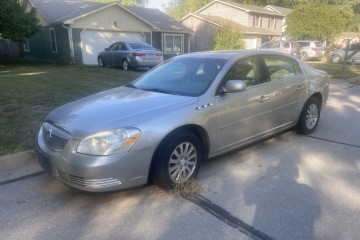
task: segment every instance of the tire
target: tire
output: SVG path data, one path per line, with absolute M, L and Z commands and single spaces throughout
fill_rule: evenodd
M 308 100 L 304 106 L 302 111 L 298 122 L 296 128 L 299 133 L 307 135 L 308 134 L 313 133 L 316 128 L 319 122 L 320 118 L 320 112 L 321 108 L 319 100 L 313 97 Z
M 169 190 L 173 189 L 175 185 L 183 183 L 195 177 L 200 169 L 200 166 L 205 157 L 205 153 L 203 145 L 199 139 L 192 133 L 188 131 L 182 131 L 172 135 L 167 139 L 164 142 L 160 149 L 159 154 L 156 160 L 154 180 L 154 183 L 165 190 Z
M 101 67 L 105 67 L 106 66 L 102 57 L 98 57 L 98 65 Z
M 122 69 L 126 71 L 130 68 L 129 63 L 125 58 L 122 62 L 121 67 Z
M 341 62 L 341 58 L 340 55 L 336 54 L 332 55 L 330 60 L 332 64 L 333 63 L 340 63 Z
M 309 60 L 309 57 L 307 53 L 305 52 L 303 52 L 302 55 L 302 60 L 305 61 Z

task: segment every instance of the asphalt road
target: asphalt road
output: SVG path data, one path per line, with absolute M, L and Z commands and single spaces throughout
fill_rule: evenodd
M 48 175 L 39 171 L 31 162 L 28 166 L 21 168 L 10 167 L 11 171 L 0 170 L 0 227 L 1 239 L 259 239 L 264 240 L 277 239 L 281 240 L 302 239 L 350 240 L 359 239 L 360 233 L 360 85 L 333 84 L 327 107 L 323 110 L 317 131 L 310 136 L 301 136 L 292 132 L 288 132 L 256 145 L 210 160 L 203 165 L 197 180 L 204 189 L 198 197 L 188 199 L 160 190 L 154 185 L 135 190 L 106 194 L 85 194 L 70 189 Z

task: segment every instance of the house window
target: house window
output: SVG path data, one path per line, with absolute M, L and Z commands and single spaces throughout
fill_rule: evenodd
M 183 53 L 183 36 L 181 35 L 169 34 L 165 34 L 164 39 L 165 37 L 164 44 L 165 47 L 164 52 L 166 54 L 178 54 Z
M 50 37 L 50 41 L 51 49 L 52 53 L 57 53 L 57 44 L 55 30 L 54 28 L 50 28 L 49 31 Z
M 30 52 L 29 41 L 27 38 L 26 40 L 23 44 L 24 53 L 25 52 Z
M 270 18 L 269 21 L 269 28 L 276 28 L 276 20 L 273 16 L 273 18 Z
M 253 26 L 256 27 L 261 27 L 261 16 L 257 15 L 254 16 L 254 21 Z

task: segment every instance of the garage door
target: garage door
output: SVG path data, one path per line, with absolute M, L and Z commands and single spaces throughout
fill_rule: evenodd
M 246 37 L 244 38 L 245 44 L 245 48 L 248 49 L 256 49 L 257 47 L 256 42 L 257 44 L 257 38 L 255 37 Z
M 102 51 L 113 43 L 117 41 L 145 41 L 143 34 L 139 33 L 117 32 L 104 31 L 86 30 L 81 35 L 82 50 L 82 54 L 83 64 L 90 65 L 97 64 L 97 59 L 98 53 Z

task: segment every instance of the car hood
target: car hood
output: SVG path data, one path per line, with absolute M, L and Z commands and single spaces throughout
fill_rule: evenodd
M 64 105 L 54 110 L 47 116 L 46 121 L 54 124 L 68 131 L 73 139 L 81 139 L 91 134 L 107 130 L 128 126 L 135 126 L 140 122 L 158 116 L 163 113 L 194 103 L 198 101 L 198 97 L 193 97 L 174 95 L 141 90 L 127 87 L 120 87 L 92 95 Z

